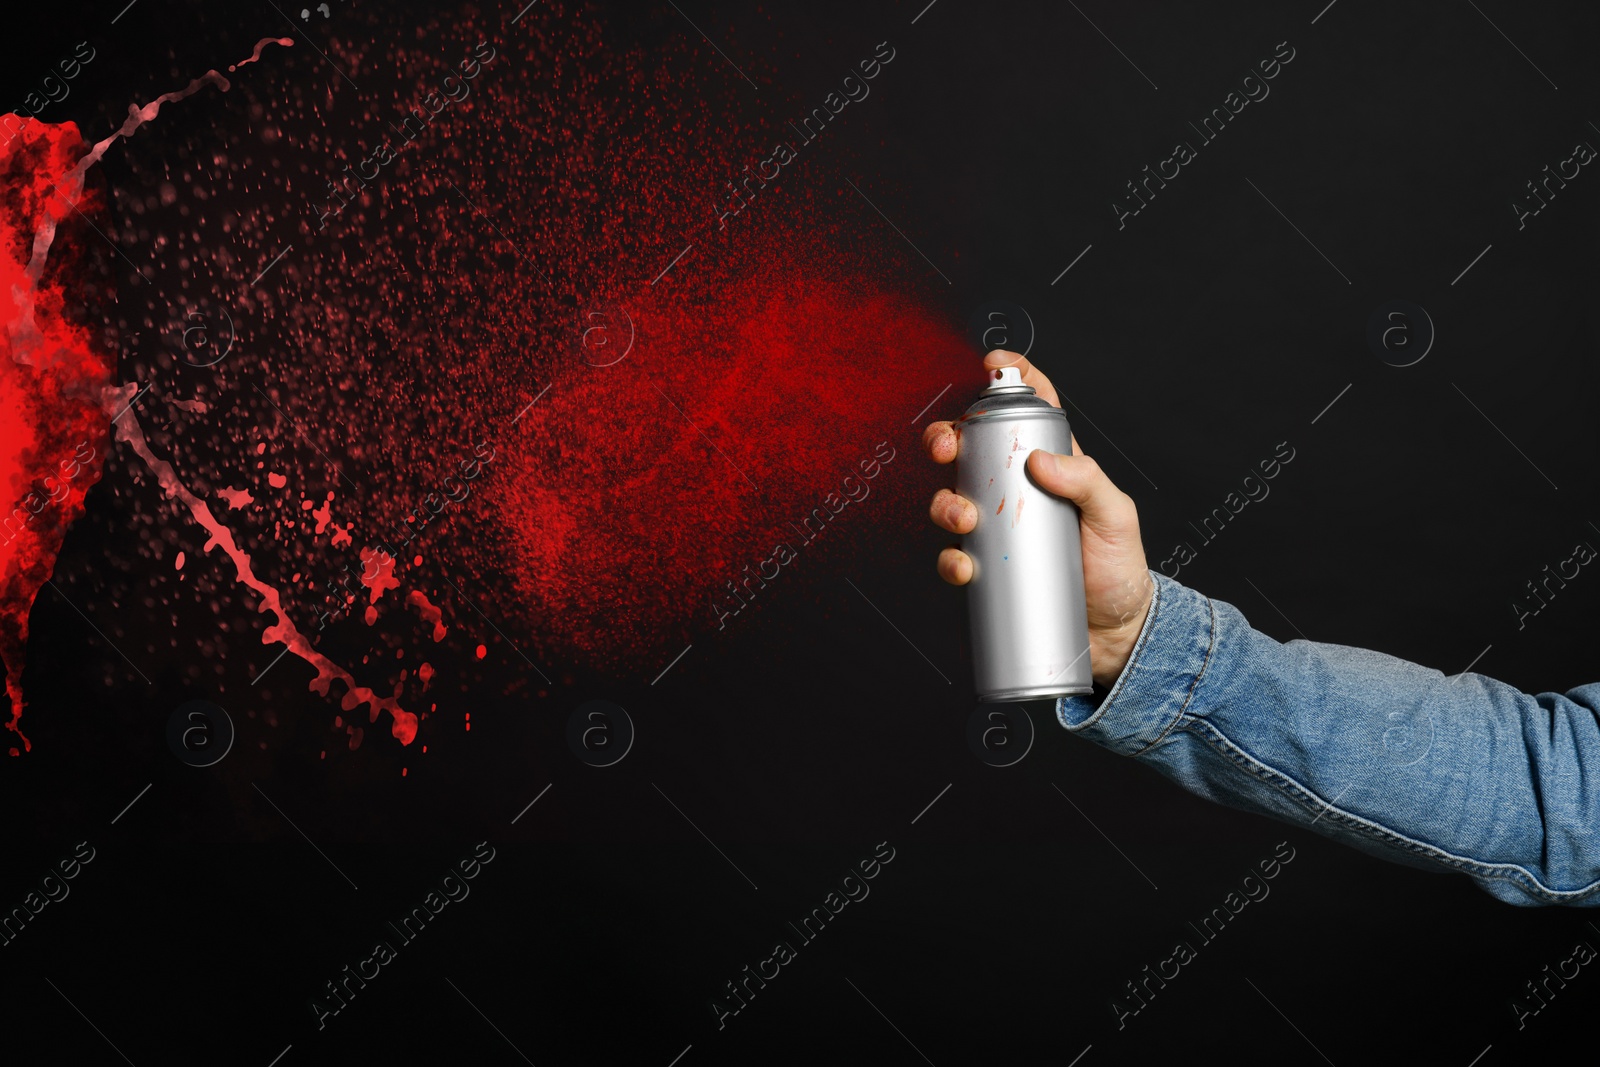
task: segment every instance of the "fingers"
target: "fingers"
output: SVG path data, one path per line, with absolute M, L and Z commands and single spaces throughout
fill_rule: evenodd
M 1056 389 L 1046 375 L 1031 363 L 1025 356 L 1005 350 L 998 349 L 987 353 L 983 360 L 985 368 L 991 371 L 1007 367 L 1016 367 L 1021 374 L 1023 383 L 1034 388 L 1038 395 L 1057 408 L 1061 407 Z
M 935 495 L 930 506 L 930 517 L 935 524 L 946 531 L 957 534 L 965 534 L 973 531 L 977 523 L 977 509 L 970 501 L 947 489 L 941 489 Z
M 1137 511 L 1133 500 L 1114 485 L 1092 457 L 1080 455 L 1063 456 L 1041 449 L 1036 449 L 1028 455 L 1027 470 L 1043 488 L 1076 504 L 1086 524 L 1110 534 L 1137 530 Z
M 972 559 L 959 549 L 952 547 L 947 547 L 941 551 L 937 563 L 937 570 L 942 579 L 952 585 L 965 585 L 971 580 L 973 572 Z
M 1023 383 L 1034 388 L 1037 394 L 1053 406 L 1060 408 L 1059 396 L 1048 377 L 1021 355 L 1004 350 L 993 350 L 984 357 L 985 367 L 991 370 L 1013 366 L 1020 368 Z M 955 424 L 949 421 L 936 421 L 928 425 L 923 432 L 922 441 L 925 451 L 938 464 L 948 464 L 956 459 L 959 448 L 959 433 Z M 1082 455 L 1074 434 L 1072 441 L 1073 454 Z
M 952 462 L 956 457 L 959 443 L 958 436 L 952 423 L 948 421 L 930 423 L 923 433 L 923 445 L 930 457 L 937 463 L 944 464 Z

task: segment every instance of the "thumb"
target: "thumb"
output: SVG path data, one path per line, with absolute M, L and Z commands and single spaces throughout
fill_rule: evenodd
M 1132 499 L 1116 487 L 1091 456 L 1054 454 L 1044 449 L 1034 449 L 1027 458 L 1027 470 L 1041 487 L 1076 504 L 1086 525 L 1111 541 L 1122 535 L 1137 536 L 1137 509 Z

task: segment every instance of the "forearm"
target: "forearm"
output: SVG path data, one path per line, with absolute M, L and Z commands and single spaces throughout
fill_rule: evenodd
M 1110 748 L 1141 759 L 1199 796 L 1285 820 L 1400 862 L 1463 871 L 1499 899 L 1522 905 L 1561 903 L 1600 906 L 1600 685 L 1534 696 L 1479 674 L 1445 675 L 1372 650 L 1300 640 L 1281 643 L 1251 628 L 1239 610 L 1151 571 L 1158 590 L 1129 662 L 1104 699 L 1068 696 L 1057 703 L 1062 725 Z

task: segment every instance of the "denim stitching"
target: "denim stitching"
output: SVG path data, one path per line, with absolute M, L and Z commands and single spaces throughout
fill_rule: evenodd
M 1138 665 L 1139 658 L 1148 644 L 1150 634 L 1154 629 L 1155 623 L 1151 621 L 1143 629 L 1127 664 L 1100 705 L 1092 715 L 1076 726 L 1070 726 L 1062 719 L 1059 700 L 1056 705 L 1058 722 L 1064 727 L 1075 732 L 1080 732 L 1088 729 L 1102 719 L 1122 688 L 1124 679 L 1131 678 Z M 1152 581 L 1153 593 L 1148 612 L 1153 617 L 1158 610 L 1161 593 L 1159 582 Z
M 1196 719 L 1188 729 L 1200 736 L 1230 760 L 1292 800 L 1302 804 L 1305 798 L 1315 798 L 1324 808 L 1324 816 L 1335 815 L 1342 824 L 1368 837 L 1430 859 L 1445 866 L 1486 879 L 1510 882 L 1527 895 L 1551 903 L 1570 903 L 1592 894 L 1600 887 L 1600 880 L 1575 890 L 1560 890 L 1545 886 L 1536 876 L 1518 864 L 1492 864 L 1468 857 L 1457 857 L 1432 844 L 1407 837 L 1381 824 L 1328 805 L 1307 788 L 1247 752 L 1208 721 Z
M 1201 668 L 1192 681 L 1184 700 L 1175 716 L 1154 740 L 1133 755 L 1136 757 L 1160 744 L 1183 719 L 1196 691 L 1208 668 L 1216 648 L 1218 628 L 1214 602 L 1208 597 L 1206 601 L 1210 614 L 1210 634 L 1207 652 Z

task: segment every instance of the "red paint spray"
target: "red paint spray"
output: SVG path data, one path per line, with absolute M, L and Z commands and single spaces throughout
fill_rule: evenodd
M 937 307 L 946 287 L 843 179 L 873 190 L 837 140 L 819 139 L 722 227 L 729 183 L 772 154 L 800 103 L 752 89 L 687 33 L 646 49 L 617 39 L 604 12 L 551 2 L 510 21 L 465 10 L 396 32 L 375 13 L 340 12 L 369 26 L 326 43 L 326 56 L 362 86 L 352 90 L 309 49 L 252 54 L 249 78 L 196 119 L 128 143 L 118 162 L 131 180 L 111 193 L 107 215 L 138 214 L 120 246 L 156 284 L 126 286 L 109 325 L 129 341 L 118 387 L 90 351 L 106 401 L 125 406 L 140 382 L 154 387 L 114 428 L 198 535 L 169 596 L 179 603 L 244 602 L 269 616 L 262 645 L 283 645 L 313 668 L 316 692 L 343 683 L 342 711 L 364 704 L 405 744 L 417 735 L 423 671 L 440 701 L 513 652 L 484 624 L 486 616 L 554 674 L 567 666 L 645 676 L 712 622 L 704 607 L 730 574 L 761 557 L 880 440 L 914 451 L 919 411 L 949 385 L 978 377 L 963 335 Z M 169 320 L 181 279 L 228 313 L 238 341 L 230 357 L 198 373 L 142 324 Z M 369 643 L 362 670 L 394 673 L 363 683 L 314 647 L 329 578 L 358 574 L 361 611 L 339 616 L 340 638 Z M 926 485 L 897 467 L 873 484 L 872 523 L 922 527 Z M 459 99 L 441 104 L 439 62 L 489 54 Z M 615 362 L 589 359 L 600 313 Z M 320 230 L 330 180 L 346 206 Z M 386 138 L 394 160 L 356 175 Z M 20 643 L 6 681 L 19 707 Z M 343 716 L 331 716 L 356 747 L 362 730 Z M 871 99 L 834 121 L 869 121 Z M 103 402 L 87 416 L 103 435 L 110 413 Z M 182 92 L 228 82 L 212 71 Z M 39 585 L 18 589 L 21 620 Z M 482 618 L 441 580 L 470 591 Z M 150 119 L 168 95 L 129 116 Z M 144 519 L 151 528 L 171 520 L 167 508 Z

